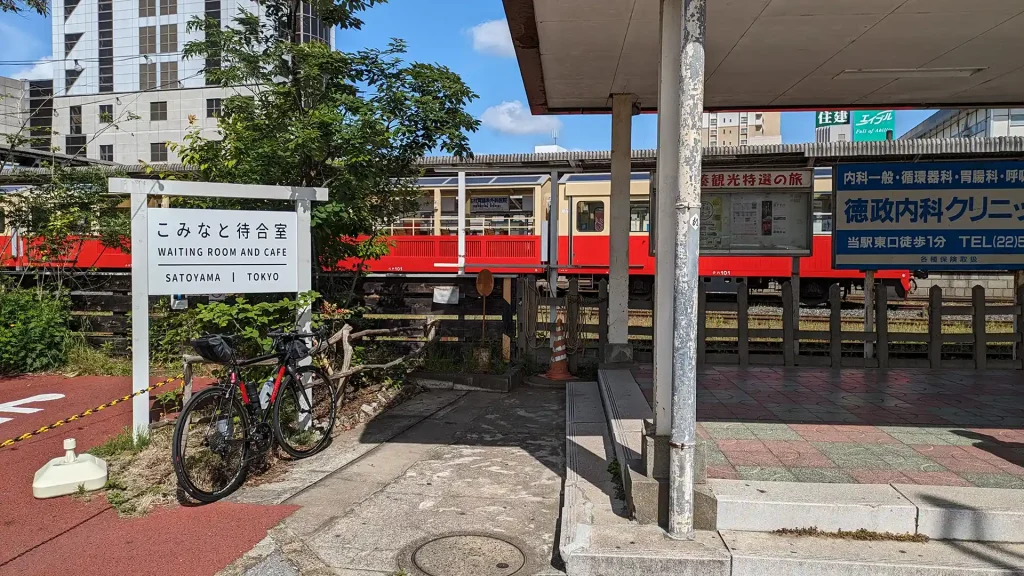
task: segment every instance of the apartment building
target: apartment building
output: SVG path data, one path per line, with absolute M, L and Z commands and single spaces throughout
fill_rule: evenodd
M 48 150 L 51 144 L 50 137 L 53 114 L 53 80 L 24 80 L 4 77 L 0 77 L 0 142 L 7 144 L 11 142 L 42 150 Z M 18 136 L 16 140 L 4 136 Z M 27 142 L 20 139 L 26 138 Z
M 703 114 L 702 137 L 703 146 L 732 146 L 782 144 L 781 127 L 781 112 L 740 112 L 738 113 L 707 113 Z
M 187 22 L 198 16 L 216 20 L 226 27 L 244 10 L 260 14 L 259 4 L 251 0 L 52 0 L 54 57 L 53 102 L 54 111 L 52 144 L 68 155 L 83 152 L 89 157 L 126 164 L 178 162 L 178 158 L 167 143 L 181 142 L 189 127 L 190 116 L 206 137 L 214 136 L 223 100 L 234 91 L 209 84 L 202 70 L 218 63 L 184 58 L 181 52 L 190 41 L 201 39 L 202 32 L 187 33 Z M 323 25 L 306 4 L 296 34 L 297 42 L 321 41 L 333 45 L 333 31 Z

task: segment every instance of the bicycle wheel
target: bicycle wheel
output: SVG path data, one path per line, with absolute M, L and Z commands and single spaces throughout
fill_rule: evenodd
M 214 502 L 236 490 L 245 479 L 248 460 L 248 418 L 244 408 L 238 398 L 230 399 L 228 391 L 221 387 L 217 386 L 197 392 L 184 407 L 176 423 L 172 447 L 172 461 L 179 484 L 191 498 L 204 503 Z
M 279 444 L 286 453 L 294 458 L 303 458 L 314 454 L 323 449 L 330 440 L 336 414 L 335 402 L 336 398 L 334 387 L 329 378 L 322 370 L 312 366 L 303 366 L 296 370 L 297 379 L 288 378 L 280 387 L 273 409 L 275 435 Z

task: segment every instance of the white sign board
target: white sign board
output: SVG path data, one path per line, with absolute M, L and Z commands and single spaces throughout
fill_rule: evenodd
M 509 196 L 480 196 L 470 198 L 470 212 L 474 214 L 489 213 L 509 213 Z
M 298 292 L 297 240 L 298 228 L 296 212 L 245 211 L 237 210 L 202 210 L 167 208 L 150 208 L 148 225 L 149 295 L 240 293 L 273 293 Z

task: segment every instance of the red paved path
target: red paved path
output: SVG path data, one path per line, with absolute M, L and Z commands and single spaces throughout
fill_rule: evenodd
M 92 574 L 176 574 L 191 575 L 214 574 L 264 538 L 268 529 L 293 512 L 296 507 L 284 506 L 272 507 L 224 503 L 192 508 L 177 507 L 158 510 L 141 519 L 121 520 L 101 496 L 87 503 L 68 497 L 40 500 L 31 497 L 32 475 L 47 461 L 62 454 L 62 440 L 75 436 L 80 452 L 99 444 L 131 423 L 131 405 L 129 401 L 0 451 L 0 571 L 0 575 L 15 574 L 20 576 L 61 573 Z M 1 414 L 13 420 L 0 424 L 0 442 L 121 396 L 130 391 L 130 377 L 67 377 L 47 375 L 0 379 L 0 403 L 46 393 L 64 394 L 66 398 L 31 405 L 44 410 L 33 414 Z

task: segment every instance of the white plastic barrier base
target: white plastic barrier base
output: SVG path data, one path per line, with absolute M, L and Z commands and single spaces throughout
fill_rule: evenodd
M 61 496 L 75 493 L 79 491 L 80 487 L 87 491 L 98 490 L 106 484 L 108 475 L 106 461 L 89 454 L 75 455 L 76 441 L 72 438 L 64 439 L 65 456 L 52 459 L 35 473 L 32 487 L 34 497 L 41 499 Z

